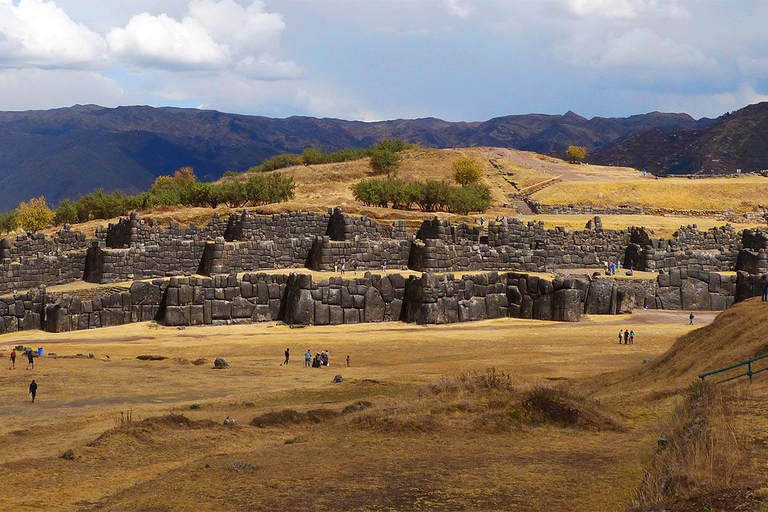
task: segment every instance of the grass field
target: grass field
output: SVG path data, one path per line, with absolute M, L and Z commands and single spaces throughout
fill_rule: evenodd
M 280 324 L 175 329 L 143 324 L 65 334 L 26 332 L 0 338 L 6 358 L 10 346 L 21 343 L 58 354 L 38 359 L 34 370 L 4 370 L 1 375 L 0 474 L 5 481 L 22 482 L 38 491 L 5 494 L 0 500 L 3 510 L 154 510 L 331 509 L 362 510 L 419 509 L 532 510 L 569 508 L 573 510 L 624 510 L 642 479 L 643 468 L 652 456 L 659 420 L 673 408 L 676 398 L 637 402 L 627 399 L 627 391 L 602 392 L 598 403 L 588 397 L 568 399 L 569 406 L 597 419 L 583 425 L 546 417 L 527 419 L 522 402 L 533 385 L 568 385 L 603 372 L 630 369 L 665 352 L 677 335 L 691 331 L 682 313 L 648 312 L 633 316 L 596 317 L 575 325 L 510 319 L 437 327 L 390 324 L 292 329 Z M 492 366 L 511 375 L 514 392 L 470 392 L 443 384 L 465 371 L 483 373 Z M 251 419 L 273 411 L 328 409 L 335 412 L 362 399 L 372 406 L 348 415 L 321 414 L 318 422 L 250 426 Z M 333 365 L 323 369 L 303 368 L 301 353 L 329 349 Z M 616 344 L 616 331 L 631 326 L 639 335 L 634 347 Z M 25 390 L 32 377 L 40 384 L 37 403 L 30 404 Z M 225 357 L 231 369 L 212 370 L 214 357 Z M 281 367 L 284 347 L 292 348 L 292 363 Z M 169 357 L 160 361 L 137 361 L 143 353 Z M 220 425 L 227 415 L 237 420 L 235 428 Z M 442 385 L 446 393 L 430 393 L 428 384 Z M 348 353 L 353 360 L 350 369 L 340 364 Z M 345 378 L 341 384 L 330 383 L 337 372 Z M 696 317 L 708 322 L 715 315 L 703 313 Z M 204 357 L 206 365 L 190 363 Z M 70 459 L 59 458 L 68 449 Z
M 535 194 L 533 198 L 544 204 L 602 207 L 617 207 L 621 205 L 640 206 L 646 208 L 662 208 L 670 210 L 678 210 L 729 211 L 739 213 L 758 210 L 768 206 L 764 198 L 768 190 L 768 178 L 753 176 L 745 176 L 738 178 L 687 179 L 674 178 L 657 179 L 634 179 L 625 181 L 565 182 L 553 185 Z

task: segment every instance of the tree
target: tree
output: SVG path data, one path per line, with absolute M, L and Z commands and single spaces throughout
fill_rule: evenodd
M 0 213 L 0 232 L 9 233 L 17 229 L 18 225 L 15 211 Z
M 377 147 L 371 151 L 371 167 L 376 171 L 390 175 L 396 174 L 399 167 L 400 157 L 398 153 L 390 149 L 383 147 Z
M 478 183 L 483 175 L 484 168 L 482 163 L 477 158 L 470 156 L 461 156 L 453 162 L 452 166 L 453 170 L 453 179 L 463 187 L 466 187 Z
M 16 218 L 19 224 L 25 231 L 36 232 L 53 223 L 55 216 L 54 211 L 49 208 L 44 197 L 40 196 L 39 198 L 30 199 L 28 203 L 21 202 L 16 209 Z
M 574 163 L 578 160 L 582 160 L 587 157 L 587 153 L 586 148 L 579 146 L 571 145 L 567 148 L 566 153 L 572 163 Z

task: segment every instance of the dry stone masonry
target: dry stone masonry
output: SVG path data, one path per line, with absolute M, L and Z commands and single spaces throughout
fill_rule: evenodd
M 154 320 L 170 325 L 213 325 L 277 320 L 304 326 L 396 321 L 436 324 L 506 317 L 577 322 L 582 314 L 624 314 L 636 308 L 700 310 L 721 310 L 760 292 L 760 276 L 768 271 L 768 233 L 761 230 L 737 231 L 730 225 L 701 232 L 695 225 L 680 228 L 670 239 L 657 238 L 643 227 L 607 231 L 597 216 L 583 230 L 547 229 L 543 224 L 502 218 L 483 224 L 454 223 L 437 219 L 425 220 L 415 234 L 410 234 L 402 221 L 382 225 L 368 218 L 349 216 L 337 208 L 324 213 L 298 212 L 258 216 L 245 210 L 224 220 L 216 214 L 206 226 L 170 224 L 167 228 L 134 214 L 98 231 L 92 240 L 66 226 L 52 236 L 24 235 L 0 240 L 0 332 L 37 329 L 59 332 Z M 602 270 L 604 261 L 622 261 L 626 268 L 656 272 L 656 279 L 609 278 L 604 276 L 539 278 L 531 272 L 556 272 L 564 268 Z M 103 284 L 129 282 L 101 293 L 61 294 L 47 292 L 45 287 L 80 280 Z M 344 265 L 347 275 L 316 281 L 310 275 L 276 270 L 304 268 L 330 271 Z M 423 272 L 420 276 L 400 274 L 405 268 Z M 457 278 L 451 272 L 467 271 L 480 271 Z M 387 269 L 385 276 L 366 272 Z

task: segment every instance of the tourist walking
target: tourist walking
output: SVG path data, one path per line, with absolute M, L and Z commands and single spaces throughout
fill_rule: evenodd
M 349 367 L 350 367 L 351 361 L 350 357 L 351 356 L 347 355 L 346 360 L 346 366 Z
M 768 301 L 768 277 L 764 274 L 761 279 L 760 281 L 760 285 L 762 293 L 762 301 L 764 302 Z
M 288 364 L 290 355 L 289 350 L 289 348 L 286 348 L 285 353 L 285 360 L 283 364 L 286 365 Z
M 312 355 L 310 350 L 308 349 L 306 353 L 305 354 L 305 365 L 306 367 L 310 367 L 311 365 Z
M 35 401 L 38 386 L 35 380 L 33 379 L 29 386 L 29 392 L 31 396 L 31 400 L 33 404 Z
M 346 263 L 344 262 L 342 262 L 341 267 L 341 276 L 343 276 L 346 270 Z
M 635 333 L 632 329 L 630 332 L 629 338 L 630 340 L 630 344 L 634 344 Z
M 11 367 L 8 369 L 15 369 L 15 362 L 17 355 L 15 348 L 13 348 L 10 355 Z
M 623 330 L 620 329 L 618 336 L 619 344 L 622 344 L 623 338 Z
M 694 325 L 694 319 L 695 317 L 692 311 L 689 316 L 689 324 L 687 325 Z
M 629 344 L 629 330 L 625 330 L 624 333 L 624 344 Z
M 26 351 L 26 355 L 28 359 L 28 365 L 26 369 L 26 370 L 33 369 L 34 369 L 34 357 L 33 352 L 30 348 Z

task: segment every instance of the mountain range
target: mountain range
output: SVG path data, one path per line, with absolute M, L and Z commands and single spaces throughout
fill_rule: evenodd
M 214 180 L 228 170 L 243 171 L 274 155 L 286 152 L 300 152 L 309 147 L 327 151 L 369 146 L 385 138 L 399 138 L 428 147 L 496 146 L 522 149 L 561 156 L 569 144 L 587 147 L 592 162 L 628 165 L 655 171 L 689 172 L 720 159 L 719 173 L 737 165 L 746 169 L 767 167 L 765 149 L 768 118 L 768 104 L 757 104 L 719 118 L 697 120 L 686 114 L 655 112 L 621 118 L 596 117 L 589 120 L 570 111 L 564 115 L 525 114 L 500 117 L 481 122 L 451 122 L 433 118 L 371 122 L 305 117 L 273 118 L 223 113 L 209 110 L 131 106 L 112 108 L 89 105 L 41 111 L 0 112 L 0 198 L 5 210 L 14 208 L 18 201 L 43 194 L 51 204 L 99 188 L 134 193 L 148 188 L 157 176 L 171 173 L 181 166 L 192 166 L 200 179 Z

